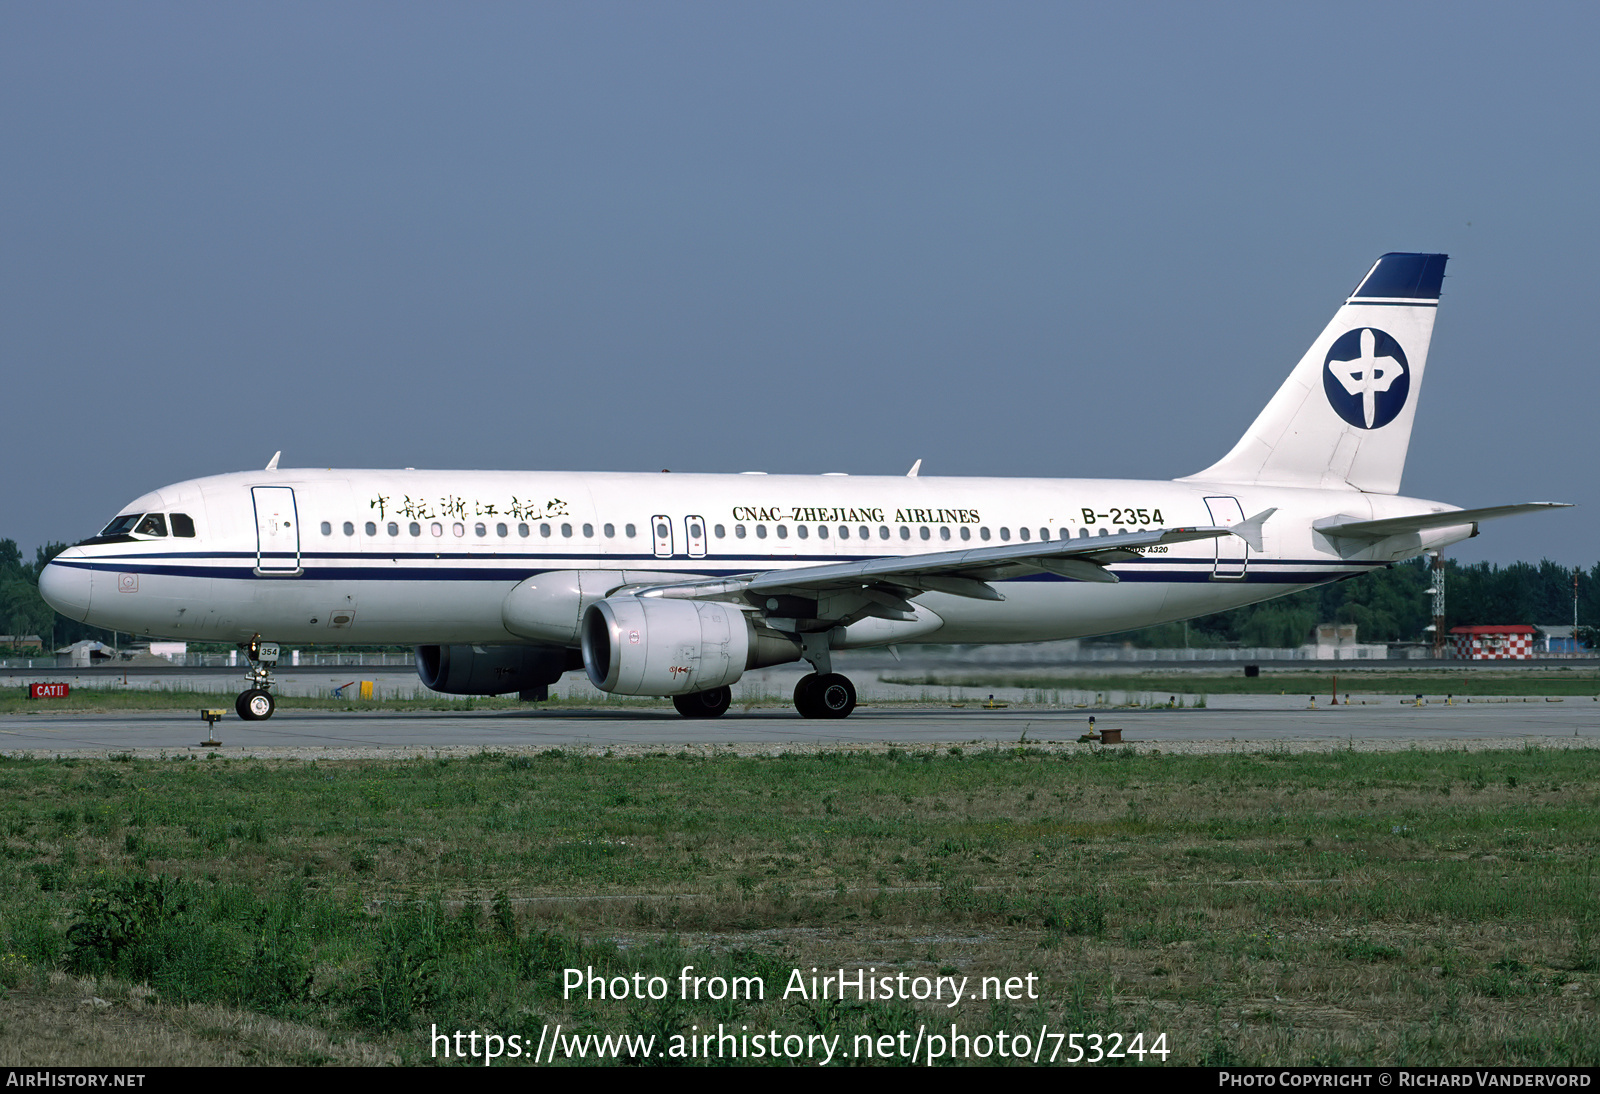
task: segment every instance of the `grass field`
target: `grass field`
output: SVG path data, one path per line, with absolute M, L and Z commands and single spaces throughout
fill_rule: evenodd
M 1593 866 L 1600 834 L 1600 772 L 1595 751 L 1240 753 L 1215 756 L 954 749 L 760 758 L 544 754 L 402 761 L 3 760 L 0 771 L 0 1064 L 429 1063 L 433 1028 L 538 1036 L 548 1023 L 572 1033 L 676 1035 L 724 1025 L 857 1042 L 956 1023 L 969 1035 L 1038 1030 L 1164 1037 L 1168 1063 L 1591 1064 L 1600 1057 L 1600 883 Z M 782 998 L 794 969 L 940 977 L 1037 977 L 1038 997 L 959 1004 Z M 656 1001 L 563 998 L 564 968 L 669 981 L 675 990 Z M 679 998 L 682 967 L 704 976 L 760 978 L 764 1001 Z

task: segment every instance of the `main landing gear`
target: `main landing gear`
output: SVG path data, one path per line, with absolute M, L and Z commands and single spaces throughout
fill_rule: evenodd
M 678 712 L 686 718 L 712 718 L 719 717 L 725 713 L 731 704 L 731 687 L 723 686 L 702 692 L 673 696 L 673 703 Z
M 253 685 L 237 697 L 235 707 L 240 718 L 248 721 L 269 719 L 275 711 L 275 700 L 270 690 L 273 683 L 272 670 L 278 661 L 279 649 L 276 644 L 261 642 L 260 636 L 256 634 L 244 648 L 251 665 L 244 678 Z
M 794 704 L 801 716 L 810 719 L 843 719 L 850 715 L 857 703 L 856 691 L 851 681 L 843 675 L 832 671 L 831 658 L 831 637 L 829 632 L 810 632 L 799 635 L 804 657 L 816 671 L 801 678 L 794 691 Z
M 849 678 L 837 673 L 811 673 L 801 678 L 794 691 L 794 705 L 802 717 L 817 719 L 841 719 L 849 716 L 855 707 L 857 700 L 855 688 Z

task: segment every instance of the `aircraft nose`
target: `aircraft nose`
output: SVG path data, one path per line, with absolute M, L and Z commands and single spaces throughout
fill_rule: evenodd
M 55 610 L 65 616 L 79 622 L 85 621 L 89 613 L 92 576 L 92 570 L 57 560 L 46 565 L 39 577 L 39 592 L 43 599 Z

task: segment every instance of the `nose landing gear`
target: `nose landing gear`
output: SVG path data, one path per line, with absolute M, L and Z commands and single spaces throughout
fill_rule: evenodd
M 279 655 L 279 647 L 273 643 L 263 643 L 257 634 L 243 648 L 251 666 L 244 677 L 252 686 L 240 694 L 236 699 L 235 708 L 240 718 L 248 721 L 269 719 L 275 711 L 275 700 L 270 690 L 273 683 L 272 670 L 276 665 Z

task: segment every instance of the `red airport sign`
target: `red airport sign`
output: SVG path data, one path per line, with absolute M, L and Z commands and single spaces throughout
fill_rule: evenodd
M 28 685 L 28 698 L 35 699 L 66 698 L 69 694 L 69 685 L 65 683 L 33 683 Z

